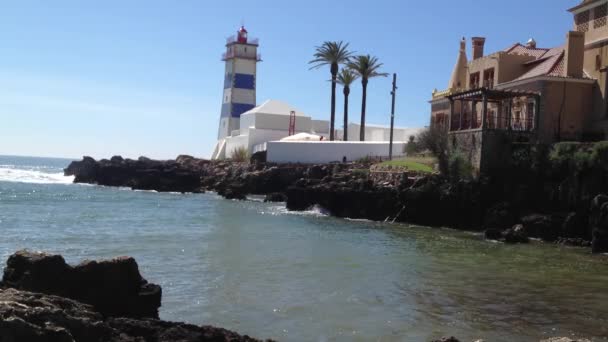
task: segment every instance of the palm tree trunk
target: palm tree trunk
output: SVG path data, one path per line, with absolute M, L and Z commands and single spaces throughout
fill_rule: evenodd
M 344 87 L 344 116 L 343 139 L 344 141 L 348 141 L 348 100 L 349 92 L 350 92 L 348 87 Z
M 362 104 L 361 113 L 360 134 L 360 141 L 365 141 L 365 122 L 366 106 L 367 80 L 363 79 L 362 82 Z
M 336 87 L 336 74 L 332 74 L 332 84 L 331 103 L 331 107 L 330 128 L 330 141 L 334 141 L 335 120 L 335 109 Z

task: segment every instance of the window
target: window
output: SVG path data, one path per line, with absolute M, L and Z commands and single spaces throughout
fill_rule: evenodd
M 493 88 L 494 84 L 494 68 L 492 68 L 484 71 L 483 86 L 487 88 Z
M 587 32 L 589 29 L 590 13 L 589 11 L 585 11 L 575 15 L 575 22 L 577 30 L 577 31 L 582 32 Z
M 604 4 L 596 7 L 593 9 L 594 15 L 594 28 L 597 28 L 601 27 L 606 26 L 607 22 L 608 8 L 608 4 Z
M 470 75 L 469 86 L 470 89 L 475 89 L 479 88 L 480 84 L 480 74 L 481 73 L 477 72 Z
M 526 112 L 525 129 L 528 130 L 532 130 L 534 129 L 535 119 L 535 103 L 533 102 L 529 102 L 527 103 Z

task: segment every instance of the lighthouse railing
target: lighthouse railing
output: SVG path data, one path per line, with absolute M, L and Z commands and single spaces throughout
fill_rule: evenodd
M 234 35 L 227 38 L 226 39 L 226 44 L 231 44 L 237 42 L 237 37 L 238 36 Z M 254 45 L 259 45 L 259 39 L 257 38 L 248 38 L 247 40 L 247 44 Z

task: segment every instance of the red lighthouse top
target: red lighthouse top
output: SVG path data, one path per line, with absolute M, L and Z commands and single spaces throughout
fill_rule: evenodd
M 244 26 L 240 26 L 242 27 L 237 31 L 237 41 L 240 43 L 247 43 L 247 31 Z

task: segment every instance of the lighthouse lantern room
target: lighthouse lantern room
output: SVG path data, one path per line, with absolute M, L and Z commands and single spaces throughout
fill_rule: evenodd
M 248 38 L 248 33 L 245 27 L 241 26 L 236 35 L 228 38 L 226 45 L 226 51 L 222 56 L 222 60 L 225 61 L 225 76 L 222 106 L 218 134 L 218 139 L 222 139 L 231 135 L 233 131 L 239 130 L 241 114 L 255 107 L 256 103 L 256 76 L 257 62 L 261 61 L 261 57 L 257 52 L 258 44 L 258 40 Z

